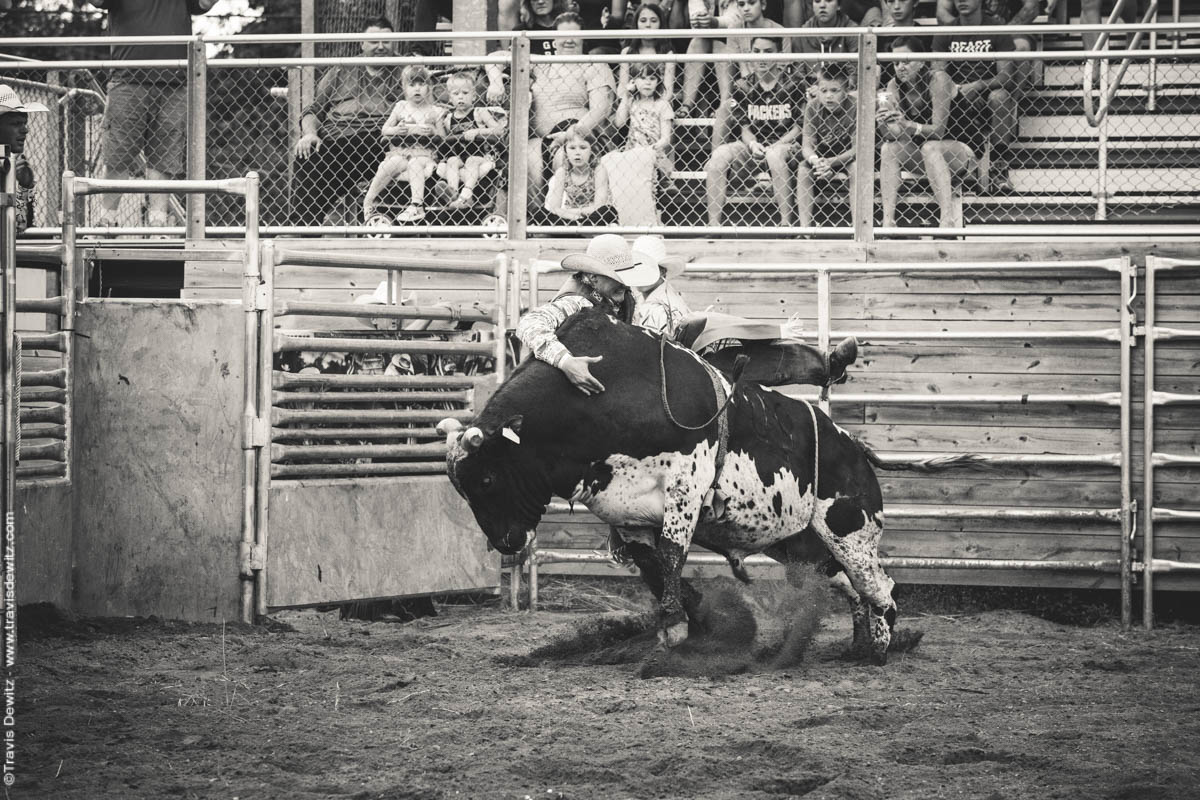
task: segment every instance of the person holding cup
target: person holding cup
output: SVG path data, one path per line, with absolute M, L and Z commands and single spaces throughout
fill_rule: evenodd
M 880 94 L 876 116 L 881 135 L 880 180 L 884 227 L 894 227 L 902 168 L 926 176 L 939 208 L 941 227 L 954 227 L 951 202 L 953 177 L 971 173 L 976 167 L 976 155 L 968 145 L 955 137 L 966 133 L 961 119 L 955 119 L 953 106 L 957 88 L 944 71 L 930 69 L 928 62 L 919 58 L 927 50 L 921 39 L 914 37 L 899 37 L 893 42 L 892 52 L 910 56 L 910 60 L 894 62 L 895 76 Z

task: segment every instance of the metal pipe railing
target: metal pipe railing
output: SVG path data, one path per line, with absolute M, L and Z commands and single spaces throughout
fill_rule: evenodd
M 1084 73 L 1083 92 L 1085 117 L 1092 127 L 1097 127 L 1107 114 L 1114 96 L 1132 60 L 1132 56 L 1126 56 L 1121 62 L 1116 77 L 1109 86 L 1104 87 L 1104 100 L 1098 111 L 1094 108 L 1093 81 L 1098 60 L 1094 57 L 1087 60 Z M 1092 52 L 1102 51 L 1107 43 L 1112 30 L 1112 25 L 1119 16 L 1128 0 L 1117 0 L 1109 19 L 1109 28 L 1102 33 Z M 1158 0 L 1151 0 L 1141 23 L 1147 24 L 1157 16 Z M 1135 51 L 1146 30 L 1137 30 L 1127 50 Z M 1105 65 L 1107 74 L 1107 60 Z M 1151 49 L 1156 52 L 1156 48 Z

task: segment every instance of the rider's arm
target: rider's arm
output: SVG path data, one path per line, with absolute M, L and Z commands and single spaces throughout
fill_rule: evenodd
M 565 358 L 571 355 L 567 348 L 557 339 L 556 330 L 569 316 L 593 305 L 589 299 L 576 295 L 569 295 L 558 299 L 530 311 L 522 317 L 516 328 L 516 335 L 522 343 L 537 359 L 556 367 Z

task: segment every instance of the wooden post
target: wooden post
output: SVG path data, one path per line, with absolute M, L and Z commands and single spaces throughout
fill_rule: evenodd
M 1120 389 L 1121 401 L 1120 412 L 1121 450 L 1120 581 L 1121 622 L 1123 629 L 1130 629 L 1132 620 L 1131 586 L 1132 582 L 1131 555 L 1132 516 L 1133 512 L 1132 485 L 1133 476 L 1131 450 L 1133 446 L 1132 439 L 1132 350 L 1136 343 L 1133 334 L 1133 313 L 1130 306 L 1132 301 L 1132 277 L 1135 269 L 1128 255 L 1121 258 L 1120 286 L 1121 347 L 1120 360 Z
M 857 151 L 853 167 L 855 178 L 855 195 L 852 199 L 852 219 L 855 242 L 868 243 L 873 241 L 874 157 L 876 125 L 875 120 L 878 82 L 877 41 L 875 34 L 867 33 L 861 37 L 858 67 L 858 99 L 856 127 Z
M 454 31 L 488 31 L 489 4 L 475 0 L 453 0 Z M 456 40 L 453 45 L 453 56 L 466 56 L 470 57 L 486 55 L 487 47 L 487 41 L 481 40 Z
M 509 140 L 508 239 L 526 240 L 528 198 L 528 143 L 529 139 L 531 70 L 530 57 L 530 41 L 525 33 L 513 39 L 511 52 Z
M 189 180 L 202 180 L 206 178 L 207 77 L 207 60 L 206 47 L 203 37 L 197 37 L 189 43 L 188 54 L 187 99 L 188 126 L 186 175 Z M 185 205 L 186 211 L 185 234 L 186 239 L 204 239 L 206 211 L 206 195 L 200 191 L 186 194 Z

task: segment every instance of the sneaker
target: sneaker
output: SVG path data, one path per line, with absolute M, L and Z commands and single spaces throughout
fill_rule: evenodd
M 396 217 L 396 223 L 401 224 L 422 221 L 425 217 L 425 211 L 423 207 L 415 205 L 410 205 Z
M 1009 167 L 1006 163 L 1000 162 L 994 162 L 992 166 L 990 178 L 990 194 L 1010 194 L 1014 192 L 1014 188 L 1009 175 Z
M 385 214 L 377 213 L 370 216 L 365 222 L 366 227 L 379 228 L 386 228 L 391 227 L 392 221 Z M 366 234 L 366 238 L 379 239 L 390 238 L 390 233 L 382 231 L 373 231 Z

